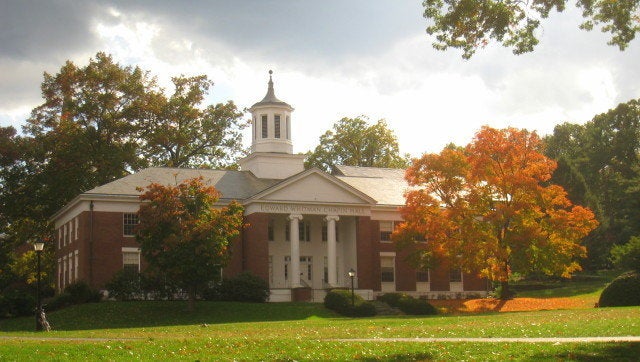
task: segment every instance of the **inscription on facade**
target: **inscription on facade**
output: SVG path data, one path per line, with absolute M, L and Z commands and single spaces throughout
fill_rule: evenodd
M 347 215 L 362 216 L 370 214 L 368 208 L 341 206 L 305 205 L 289 204 L 260 204 L 260 212 L 283 213 L 317 214 L 326 215 Z

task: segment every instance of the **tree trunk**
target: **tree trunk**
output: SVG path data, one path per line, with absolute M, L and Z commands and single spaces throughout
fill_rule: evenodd
M 500 282 L 501 288 L 500 299 L 504 300 L 511 299 L 512 299 L 513 295 L 510 289 L 509 282 L 508 283 L 509 277 L 509 263 L 505 261 L 504 268 L 504 279 Z
M 195 309 L 196 292 L 195 287 L 189 287 L 188 290 L 188 300 L 187 311 L 193 312 Z
M 500 295 L 500 299 L 505 300 L 512 299 L 512 293 L 510 289 L 508 280 L 505 280 L 500 282 L 501 291 Z

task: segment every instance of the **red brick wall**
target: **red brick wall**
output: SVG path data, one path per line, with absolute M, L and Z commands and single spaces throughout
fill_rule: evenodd
M 470 273 L 463 273 L 463 286 L 465 291 L 483 291 L 487 290 L 487 279 L 484 278 L 480 278 L 477 274 L 473 273 L 469 274 Z
M 396 251 L 395 265 L 396 269 L 396 290 L 403 291 L 416 291 L 416 273 L 415 269 L 408 264 L 406 260 L 408 254 L 407 250 Z
M 78 279 L 85 281 L 95 288 L 102 289 L 110 281 L 115 273 L 123 268 L 122 247 L 140 247 L 134 237 L 124 237 L 123 232 L 123 212 L 93 212 L 93 227 L 91 221 L 92 211 L 83 211 L 79 216 L 78 241 L 72 233 L 72 241 L 56 252 L 56 264 L 57 259 L 77 250 L 79 251 L 79 262 Z M 142 260 L 141 267 L 145 268 L 145 262 Z
M 379 232 L 375 233 L 377 222 L 371 220 L 370 217 L 358 217 L 356 221 L 356 232 L 357 264 L 358 286 L 362 289 L 367 289 L 380 290 L 380 266 L 377 246 L 378 242 L 374 241 L 376 233 L 379 239 Z
M 264 213 L 255 213 L 244 217 L 248 225 L 243 231 L 243 251 L 244 255 L 243 266 L 243 270 L 249 271 L 265 280 L 269 281 L 268 258 L 269 253 L 268 248 L 268 227 L 269 215 Z

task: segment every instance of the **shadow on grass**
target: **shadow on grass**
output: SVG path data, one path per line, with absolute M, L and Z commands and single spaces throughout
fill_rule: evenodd
M 368 362 L 391 362 L 414 361 L 430 361 L 434 360 L 433 355 L 426 353 L 407 353 L 405 354 L 396 354 L 388 356 L 380 357 L 365 357 L 357 360 Z
M 322 304 L 306 303 L 245 303 L 223 302 L 197 302 L 195 311 L 186 311 L 186 301 L 132 301 L 130 302 L 110 302 L 92 303 L 74 306 L 57 311 L 48 314 L 48 319 L 54 330 L 63 331 L 151 327 L 189 325 L 199 325 L 232 323 L 299 320 L 318 318 L 332 318 L 337 316 L 324 308 Z M 0 320 L 0 331 L 31 331 L 33 327 L 33 317 L 28 317 Z
M 563 360 L 592 362 L 601 361 L 638 361 L 640 354 L 640 343 L 627 342 L 629 343 L 617 343 L 597 344 L 596 349 L 593 344 L 583 344 L 570 351 L 565 351 L 556 353 L 552 352 L 544 352 L 533 356 L 532 360 Z

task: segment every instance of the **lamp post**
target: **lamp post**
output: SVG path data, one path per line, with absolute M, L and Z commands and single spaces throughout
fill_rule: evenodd
M 40 290 L 41 278 L 41 254 L 43 250 L 44 246 L 44 242 L 35 242 L 34 245 L 34 249 L 37 255 L 37 274 L 36 297 L 36 312 L 35 316 L 36 322 L 36 331 L 42 331 L 43 327 L 40 318 L 40 314 L 42 309 L 41 302 Z
M 354 283 L 354 278 L 356 274 L 355 270 L 352 267 L 348 272 L 348 274 L 351 279 L 351 285 L 352 303 L 352 307 L 356 306 L 355 305 Z

